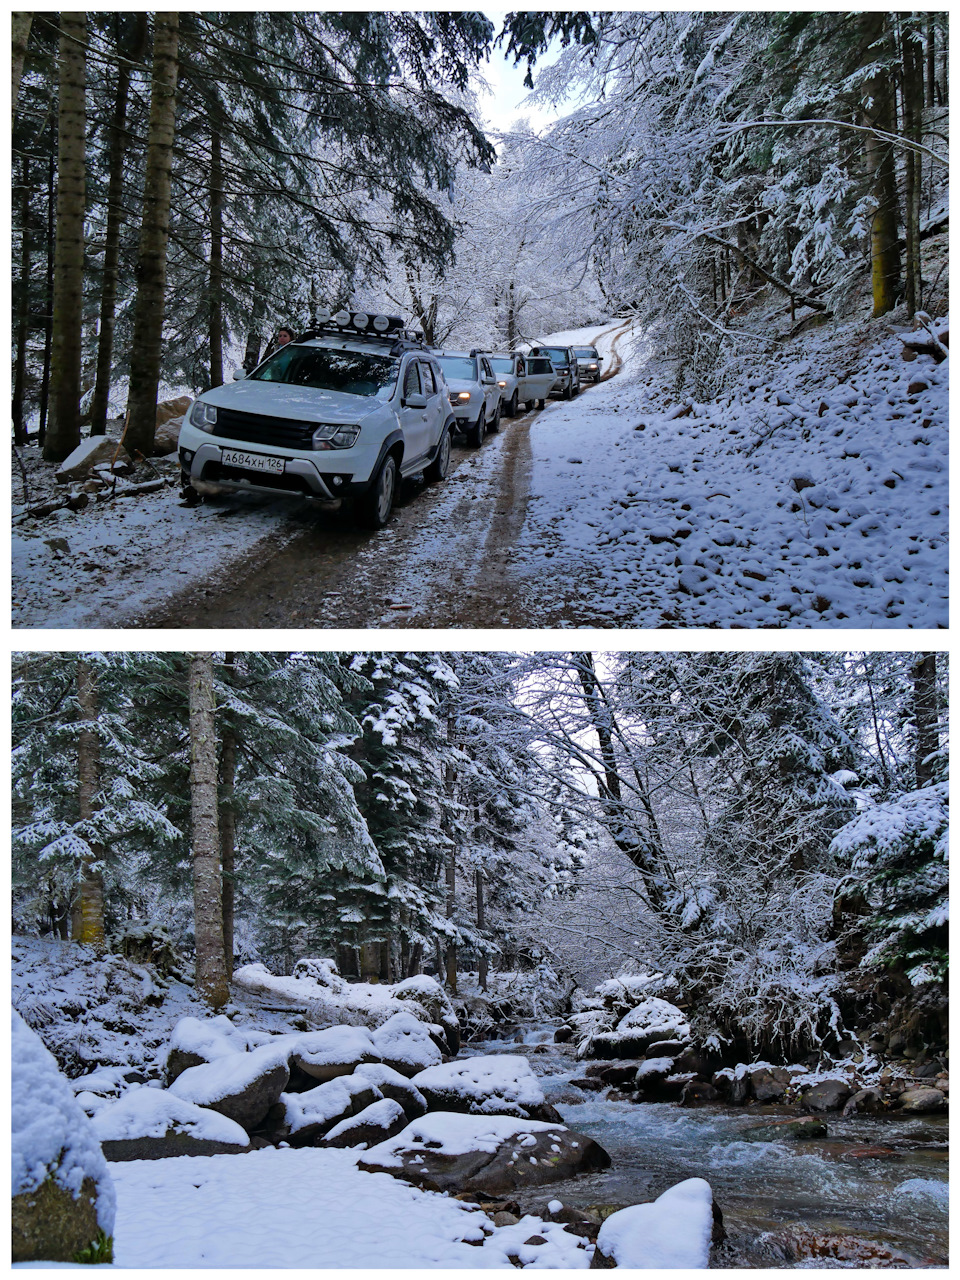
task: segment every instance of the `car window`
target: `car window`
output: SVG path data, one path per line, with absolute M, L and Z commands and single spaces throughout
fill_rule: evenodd
M 404 398 L 413 395 L 417 395 L 421 394 L 421 388 L 419 372 L 419 365 L 417 361 L 412 360 L 407 367 L 404 379 L 403 394 Z
M 512 373 L 513 369 L 512 360 L 508 358 L 494 358 L 490 360 L 490 364 L 495 372 L 508 373 Z
M 441 356 L 437 359 L 447 378 L 451 378 L 472 381 L 478 381 L 475 361 L 469 357 Z
M 366 397 L 388 398 L 397 380 L 399 361 L 391 356 L 291 344 L 284 347 L 250 374 L 250 379 L 296 385 Z
M 574 348 L 574 353 L 578 358 L 591 359 L 596 359 L 598 355 L 597 351 L 593 348 L 586 347 L 584 348 Z
M 427 361 L 420 361 L 420 368 L 421 378 L 424 394 L 429 398 L 436 394 L 437 388 L 433 367 Z

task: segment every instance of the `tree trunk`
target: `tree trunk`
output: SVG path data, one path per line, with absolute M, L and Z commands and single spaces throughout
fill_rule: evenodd
M 124 220 L 123 201 L 123 173 L 127 144 L 126 122 L 131 74 L 130 62 L 139 62 L 144 58 L 147 36 L 147 12 L 142 10 L 134 15 L 135 27 L 129 43 L 125 46 L 119 37 L 121 17 L 117 17 L 117 51 L 122 54 L 119 63 L 109 146 L 107 206 L 96 377 L 91 409 L 91 435 L 105 435 L 111 377 L 121 228 Z
M 151 455 L 156 427 L 157 394 L 160 375 L 167 247 L 169 231 L 172 156 L 174 140 L 178 62 L 178 13 L 157 13 L 155 19 L 153 68 L 143 211 L 136 275 L 138 282 L 131 349 L 126 447 L 129 454 Z
M 448 919 L 452 920 L 455 911 L 456 901 L 456 875 L 455 850 L 452 846 L 447 855 L 445 872 L 446 886 L 446 915 Z M 454 995 L 458 994 L 457 981 L 457 949 L 455 941 L 449 940 L 446 946 L 445 962 L 446 970 L 446 983 L 450 993 Z
M 90 819 L 99 808 L 100 774 L 100 743 L 98 729 L 98 695 L 96 677 L 90 663 L 78 656 L 76 669 L 77 697 L 83 719 L 78 738 L 78 811 L 81 822 Z M 104 852 L 101 844 L 88 842 L 91 852 L 83 857 L 80 870 L 79 905 L 79 933 L 75 929 L 74 937 L 79 942 L 93 947 L 98 954 L 105 952 L 105 935 L 102 873 L 99 868 Z
M 41 448 L 45 442 L 48 413 L 50 376 L 52 349 L 52 329 L 55 229 L 54 211 L 55 207 L 55 157 L 51 155 L 48 171 L 47 194 L 46 280 L 44 319 L 44 352 L 40 394 L 38 440 Z
M 219 846 L 217 791 L 217 762 L 212 654 L 194 652 L 189 656 L 189 714 L 191 757 L 191 810 L 197 994 L 215 1010 L 225 1005 L 229 995 L 228 982 L 225 968 Z
M 381 958 L 379 942 L 362 942 L 360 949 L 360 960 L 361 980 L 365 982 L 375 984 L 379 983 Z
M 865 159 L 868 179 L 871 183 L 875 207 L 871 227 L 871 245 L 873 312 L 874 317 L 887 313 L 896 306 L 900 291 L 899 216 L 896 169 L 893 148 L 889 141 L 867 134 L 865 148 Z M 872 39 L 866 56 L 877 63 L 877 71 L 864 83 L 862 92 L 864 125 L 888 133 L 896 132 L 895 94 L 889 73 L 879 61 L 884 55 L 884 46 L 889 44 L 889 16 L 882 12 L 867 15 L 868 30 Z
M 934 24 L 932 14 L 927 13 L 925 21 L 925 58 L 926 106 L 931 107 L 936 106 L 936 49 Z
M 912 317 L 921 304 L 920 206 L 922 183 L 921 155 L 909 148 L 904 156 L 905 178 L 905 242 L 906 246 L 905 299 L 908 316 Z M 901 43 L 903 130 L 905 136 L 919 143 L 922 139 L 923 93 L 923 51 L 919 24 L 911 14 L 901 19 Z
M 254 293 L 251 312 L 251 325 L 247 335 L 245 351 L 243 361 L 243 368 L 248 374 L 259 363 L 262 340 L 262 326 L 265 313 L 265 292 L 259 271 L 254 273 L 253 284 Z
M 209 313 L 210 379 L 211 388 L 223 385 L 223 352 L 222 270 L 223 252 L 223 229 L 222 212 L 223 180 L 221 136 L 215 127 L 211 132 L 211 158 L 209 180 L 210 224 Z
M 476 917 L 478 933 L 482 934 L 485 927 L 485 921 L 483 887 L 483 873 L 478 867 L 475 872 L 476 894 Z M 488 958 L 485 951 L 480 951 L 478 959 L 478 973 L 480 989 L 485 992 L 488 990 Z
M 12 113 L 15 120 L 19 92 L 32 21 L 32 13 L 17 11 L 11 12 L 12 26 Z
M 21 226 L 20 284 L 20 295 L 17 320 L 15 368 L 12 412 L 15 445 L 25 445 L 27 441 L 25 414 L 26 354 L 30 315 L 30 274 L 31 262 L 30 219 L 30 180 L 29 157 L 24 153 L 22 157 L 21 181 L 22 185 L 20 208 Z
M 423 952 L 423 946 L 422 942 L 416 942 L 411 946 L 408 962 L 408 971 L 407 976 L 416 976 L 422 972 Z
M 935 764 L 930 758 L 939 748 L 937 682 L 937 653 L 921 653 L 916 655 L 912 670 L 913 694 L 913 705 L 916 735 L 914 756 L 916 784 L 917 788 L 929 786 L 935 781 Z
M 235 726 L 228 723 L 223 728 L 221 748 L 221 782 L 219 815 L 220 831 L 224 959 L 227 978 L 231 981 L 233 974 L 234 942 L 234 906 L 235 902 L 234 879 L 236 836 L 235 791 L 237 748 L 237 735 Z M 228 683 L 235 670 L 235 654 L 226 652 L 224 662 L 226 668 L 225 677 Z
M 85 68 L 86 14 L 65 12 L 60 14 L 58 145 L 58 185 L 51 354 L 51 383 L 49 413 L 42 456 L 48 461 L 60 462 L 79 444 L 82 347 L 85 183 Z

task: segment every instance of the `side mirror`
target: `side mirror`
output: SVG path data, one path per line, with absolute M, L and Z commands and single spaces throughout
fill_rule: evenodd
M 245 379 L 247 375 L 245 369 L 239 368 L 234 370 L 233 375 L 233 380 L 241 380 Z
M 427 397 L 420 393 L 412 393 L 403 398 L 404 406 L 410 408 L 426 408 L 427 404 Z

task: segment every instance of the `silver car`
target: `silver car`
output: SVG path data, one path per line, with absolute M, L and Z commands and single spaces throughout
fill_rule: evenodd
M 512 354 L 492 353 L 489 360 L 501 390 L 505 413 L 511 418 L 516 416 L 522 403 L 528 412 L 536 405 L 542 408 L 556 381 L 556 374 L 550 359 L 517 352 Z
M 557 376 L 553 390 L 560 393 L 565 400 L 570 400 L 579 394 L 581 387 L 580 372 L 577 358 L 572 347 L 539 345 L 531 348 L 531 355 L 550 358 Z
M 457 423 L 457 429 L 465 435 L 472 446 L 479 448 L 487 431 L 496 432 L 499 428 L 501 416 L 501 391 L 487 357 L 482 352 L 448 352 L 434 349 L 432 353 L 441 367 L 449 392 L 449 398 Z
M 574 354 L 577 358 L 580 370 L 581 380 L 589 378 L 595 383 L 599 382 L 601 375 L 602 358 L 599 354 L 595 346 L 573 347 Z

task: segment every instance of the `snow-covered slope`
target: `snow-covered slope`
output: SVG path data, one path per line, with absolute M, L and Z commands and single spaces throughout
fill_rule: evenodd
M 635 334 L 631 341 L 608 332 L 624 360 L 623 372 L 570 404 L 552 403 L 532 426 L 533 466 L 531 508 L 518 550 L 523 565 L 559 625 L 731 627 L 941 627 L 947 624 L 947 362 L 936 366 L 928 356 L 904 362 L 900 338 L 878 324 L 872 342 L 853 324 L 811 334 L 803 343 L 759 356 L 737 385 L 715 402 L 671 401 L 664 389 L 671 377 Z M 579 582 L 579 596 L 551 599 L 544 558 L 564 568 L 563 578 Z M 592 341 L 595 328 L 557 335 L 571 341 Z

